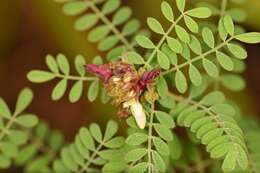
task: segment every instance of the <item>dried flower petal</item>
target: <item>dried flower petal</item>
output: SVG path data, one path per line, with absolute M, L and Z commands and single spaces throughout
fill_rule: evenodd
M 102 80 L 105 82 L 107 82 L 112 75 L 113 75 L 110 69 L 106 67 L 103 65 L 88 64 L 85 66 L 87 71 L 98 76 Z
M 137 99 L 133 99 L 129 101 L 124 103 L 124 108 L 129 107 L 130 107 L 130 110 L 135 119 L 137 124 L 140 129 L 144 129 L 146 124 L 146 116 L 144 111 L 143 108 L 142 104 Z

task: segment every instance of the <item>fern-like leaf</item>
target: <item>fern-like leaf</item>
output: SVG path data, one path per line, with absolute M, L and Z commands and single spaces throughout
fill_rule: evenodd
M 62 133 L 58 131 L 51 131 L 46 123 L 42 122 L 40 122 L 35 128 L 35 129 L 28 131 L 29 141 L 28 143 L 20 147 L 17 157 L 15 160 L 15 164 L 18 166 L 23 166 L 25 172 L 30 173 L 38 172 L 39 173 L 50 173 L 52 172 L 51 167 L 52 161 L 56 159 L 58 153 L 62 145 L 63 145 L 64 137 Z
M 33 114 L 23 112 L 28 106 L 31 102 L 33 98 L 33 92 L 28 88 L 24 88 L 20 93 L 17 100 L 14 113 L 12 113 L 4 100 L 0 98 L 0 150 L 0 168 L 8 168 L 11 164 L 11 160 L 17 157 L 19 152 L 19 146 L 25 144 L 29 138 L 29 136 L 26 132 L 26 130 L 31 128 L 35 126 L 38 122 L 38 118 Z
M 66 173 L 67 172 L 83 173 L 84 172 L 93 172 L 98 171 L 101 167 L 106 172 L 120 172 L 125 169 L 127 165 L 122 160 L 122 155 L 125 154 L 118 149 L 124 145 L 124 138 L 118 136 L 114 137 L 118 129 L 118 125 L 113 121 L 109 121 L 104 135 L 101 131 L 100 127 L 95 123 L 91 124 L 89 128 L 82 127 L 79 132 L 75 137 L 75 141 L 61 150 L 61 158 L 56 160 L 53 165 L 54 171 L 58 173 L 62 172 Z
M 107 60 L 117 60 L 120 55 L 124 52 L 131 50 L 132 52 L 135 48 L 136 44 L 133 38 L 137 34 L 141 32 L 140 27 L 140 22 L 136 19 L 131 18 L 132 12 L 131 8 L 125 6 L 121 7 L 121 0 L 110 0 L 106 1 L 102 0 L 82 0 L 78 1 L 71 1 L 64 4 L 63 9 L 64 13 L 71 16 L 77 16 L 74 27 L 79 31 L 91 30 L 88 35 L 88 40 L 95 43 L 98 43 L 98 49 L 101 51 L 108 51 Z
M 179 100 L 181 105 L 183 105 L 178 114 L 177 119 L 177 123 L 182 126 L 188 127 L 191 131 L 195 133 L 198 139 L 200 139 L 202 144 L 206 145 L 207 150 L 212 158 L 223 158 L 224 160 L 222 166 L 223 171 L 230 171 L 234 170 L 238 166 L 242 168 L 242 169 L 246 169 L 248 165 L 247 147 L 244 141 L 244 136 L 243 132 L 236 122 L 232 117 L 235 113 L 235 111 L 230 105 L 225 103 L 225 99 L 224 95 L 220 92 L 216 91 L 209 94 L 202 98 L 202 100 L 198 102 L 190 99 L 186 99 L 181 97 L 173 97 L 173 99 Z
M 97 98 L 99 91 L 99 83 L 98 79 L 94 77 L 90 77 L 86 76 L 84 67 L 85 63 L 86 65 L 84 57 L 80 55 L 76 56 L 74 63 L 75 68 L 78 74 L 79 75 L 70 75 L 70 67 L 68 59 L 62 54 L 58 54 L 56 60 L 53 56 L 49 55 L 46 58 L 46 63 L 49 69 L 45 71 L 41 70 L 33 70 L 28 73 L 27 77 L 31 82 L 38 83 L 42 83 L 47 82 L 56 78 L 61 79 L 56 85 L 53 90 L 51 96 L 53 100 L 57 100 L 61 99 L 64 95 L 67 89 L 68 85 L 68 81 L 75 81 L 69 93 L 69 98 L 70 102 L 75 102 L 79 100 L 83 94 L 84 82 L 91 82 L 88 92 L 88 99 L 93 102 Z M 93 59 L 93 63 L 102 63 L 102 59 L 98 57 Z M 105 97 L 105 93 L 103 92 L 101 97 Z
M 129 172 L 134 173 L 138 171 L 141 172 L 146 172 L 147 169 L 149 173 L 150 172 L 165 172 L 167 167 L 164 158 L 168 158 L 170 154 L 170 150 L 167 142 L 173 141 L 173 136 L 171 130 L 175 125 L 173 120 L 171 116 L 165 112 L 159 111 L 154 111 L 149 116 L 149 122 L 145 130 L 140 130 L 137 126 L 133 118 L 131 116 L 127 121 L 128 125 L 132 128 L 129 129 L 130 134 L 126 140 L 126 144 L 137 147 L 128 152 L 125 156 L 126 161 L 132 165 L 128 169 Z M 146 147 L 142 146 L 145 144 Z M 156 131 L 156 135 L 154 134 Z

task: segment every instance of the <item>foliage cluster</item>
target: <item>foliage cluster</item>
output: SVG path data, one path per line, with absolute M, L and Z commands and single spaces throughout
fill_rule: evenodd
M 128 117 L 126 121 L 127 130 L 125 136 L 119 136 L 117 132 L 119 127 L 115 121 L 110 120 L 104 129 L 94 122 L 87 127 L 81 127 L 72 142 L 65 142 L 62 132 L 50 130 L 45 122 L 39 122 L 37 116 L 23 112 L 32 100 L 32 91 L 27 88 L 23 89 L 19 95 L 14 114 L 10 111 L 4 100 L 0 98 L 0 167 L 5 169 L 13 165 L 24 167 L 24 171 L 30 173 L 36 172 L 77 173 L 94 173 L 98 172 L 113 173 L 127 172 L 136 173 L 213 172 L 260 173 L 259 139 L 260 135 L 259 125 L 242 116 L 235 102 L 225 97 L 224 91 L 240 92 L 246 85 L 240 74 L 245 70 L 244 60 L 248 55 L 242 43 L 252 44 L 260 43 L 260 33 L 254 32 L 248 32 L 239 24 L 244 21 L 246 16 L 242 9 L 229 7 L 231 3 L 243 3 L 242 0 L 222 0 L 215 4 L 203 2 L 192 2 L 189 10 L 186 0 L 177 0 L 163 1 L 160 8 L 166 24 L 152 17 L 147 18 L 148 29 L 142 29 L 140 21 L 131 17 L 133 11 L 128 7 L 122 6 L 121 0 L 68 0 L 63 3 L 63 11 L 66 15 L 75 17 L 75 29 L 79 31 L 88 31 L 87 37 L 88 41 L 95 43 L 103 57 L 99 56 L 94 57 L 92 63 L 97 64 L 119 61 L 124 61 L 131 64 L 138 70 L 143 70 L 147 71 L 156 68 L 161 68 L 161 73 L 152 89 L 159 96 L 151 98 L 148 92 L 144 94 L 142 104 L 148 120 L 144 129 L 138 127 L 133 116 Z M 51 94 L 51 98 L 56 101 L 62 98 L 68 89 L 69 101 L 73 103 L 85 95 L 91 103 L 99 98 L 104 103 L 109 102 L 110 98 L 97 77 L 90 76 L 84 69 L 85 59 L 82 55 L 77 55 L 74 62 L 75 72 L 71 68 L 69 60 L 64 54 L 58 54 L 57 56 L 47 55 L 46 62 L 48 69 L 44 70 L 31 70 L 27 76 L 32 83 L 44 83 L 55 79 L 59 79 Z M 90 84 L 85 94 L 85 84 Z M 73 84 L 69 91 L 69 81 Z

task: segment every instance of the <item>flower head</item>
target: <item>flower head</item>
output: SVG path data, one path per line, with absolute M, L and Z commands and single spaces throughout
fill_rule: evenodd
M 109 96 L 113 98 L 113 103 L 122 107 L 118 113 L 119 117 L 127 117 L 130 111 L 135 118 L 137 123 L 140 128 L 144 128 L 145 126 L 146 119 L 144 111 L 139 99 L 141 95 L 145 90 L 147 86 L 153 83 L 155 79 L 160 75 L 160 70 L 156 69 L 149 71 L 145 72 L 140 76 L 134 67 L 130 64 L 122 61 L 112 62 L 107 64 L 99 65 L 90 64 L 86 65 L 86 70 L 91 73 L 96 75 L 102 80 L 106 90 Z

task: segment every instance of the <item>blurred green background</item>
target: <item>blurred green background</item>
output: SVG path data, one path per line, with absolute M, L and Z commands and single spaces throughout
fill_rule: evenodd
M 31 84 L 26 78 L 26 73 L 32 69 L 46 69 L 45 64 L 45 56 L 48 54 L 56 54 L 62 52 L 67 56 L 72 58 L 78 54 L 82 54 L 86 56 L 89 63 L 91 58 L 97 54 L 96 46 L 88 42 L 86 38 L 87 32 L 80 33 L 73 29 L 73 18 L 63 15 L 61 8 L 61 4 L 56 3 L 51 0 L 2 0 L 0 7 L 0 94 L 12 107 L 15 103 L 16 97 L 20 89 L 25 86 L 29 86 L 35 91 L 35 98 L 30 110 L 40 116 L 40 118 L 49 122 L 51 127 L 64 131 L 69 140 L 71 139 L 80 126 L 92 121 L 102 122 L 111 117 L 115 118 L 113 111 L 109 111 L 99 103 L 89 104 L 86 98 L 82 98 L 79 103 L 71 104 L 66 97 L 56 103 L 50 100 L 51 91 L 56 81 L 43 85 L 39 85 Z M 260 115 L 260 54 L 260 45 L 247 46 L 250 55 L 247 61 L 248 67 L 244 74 L 247 81 L 247 89 L 242 92 L 234 94 L 228 94 L 240 104 L 246 115 Z M 151 16 L 160 17 L 160 10 L 159 8 L 160 0 L 125 0 L 124 3 L 132 7 L 135 16 L 145 23 L 146 17 Z M 260 31 L 260 0 L 248 0 L 242 6 L 248 15 L 247 22 L 243 25 L 249 30 Z M 210 0 L 216 3 L 221 2 L 218 0 Z

